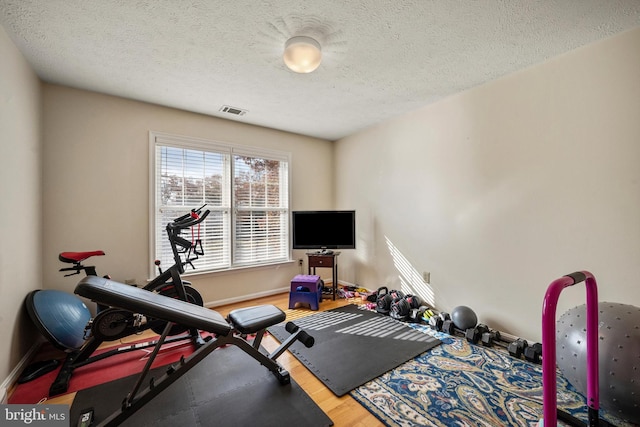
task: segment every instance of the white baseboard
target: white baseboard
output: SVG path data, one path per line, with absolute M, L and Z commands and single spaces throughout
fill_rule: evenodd
M 277 289 L 255 293 L 239 296 L 237 297 L 207 302 L 203 305 L 208 308 L 212 308 L 226 305 L 240 302 L 244 302 L 250 300 L 283 293 L 288 293 L 290 290 L 289 286 Z M 343 281 L 338 281 L 338 284 L 344 286 L 352 286 L 356 287 L 356 285 Z M 330 280 L 325 280 L 325 286 L 329 285 L 333 282 Z
M 290 288 L 289 287 L 285 287 L 266 291 L 249 294 L 237 297 L 213 301 L 204 303 L 204 306 L 208 308 L 212 308 L 225 305 L 239 302 L 243 302 L 248 300 L 255 299 L 278 294 L 289 292 Z
M 342 280 L 338 280 L 338 285 L 346 287 L 359 287 L 354 284 Z M 328 282 L 331 283 L 331 281 Z
M 338 284 L 341 286 L 357 288 L 366 289 L 368 293 L 369 292 L 373 292 L 374 290 L 368 288 L 352 283 L 340 280 L 338 280 Z
M 42 340 L 38 340 L 28 351 L 14 368 L 6 379 L 0 385 L 0 401 L 2 404 L 6 404 L 8 399 L 8 391 L 17 381 L 20 375 L 24 369 L 32 359 L 39 349 L 43 342 Z

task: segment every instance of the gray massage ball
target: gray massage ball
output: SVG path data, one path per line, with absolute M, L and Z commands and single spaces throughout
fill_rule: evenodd
M 477 324 L 477 316 L 474 311 L 470 308 L 466 306 L 457 306 L 452 310 L 451 315 L 451 319 L 456 327 L 457 328 L 464 331 L 469 328 L 474 328 Z
M 640 424 L 640 308 L 634 306 L 618 303 L 600 302 L 598 306 L 599 342 L 599 400 L 601 408 L 629 422 Z M 583 395 L 587 394 L 586 363 L 586 305 L 582 305 L 566 311 L 557 321 L 557 364 L 565 378 Z

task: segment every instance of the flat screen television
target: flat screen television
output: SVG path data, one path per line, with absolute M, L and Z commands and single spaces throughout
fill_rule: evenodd
M 355 249 L 356 245 L 355 226 L 355 210 L 344 210 L 340 211 L 292 211 L 292 249 L 316 249 L 320 250 L 333 249 Z

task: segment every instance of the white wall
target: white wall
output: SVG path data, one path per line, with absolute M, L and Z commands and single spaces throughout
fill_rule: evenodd
M 186 112 L 70 88 L 46 84 L 43 90 L 44 119 L 43 124 L 44 152 L 44 238 L 43 261 L 46 287 L 72 291 L 80 276 L 64 278 L 57 270 L 64 265 L 58 261 L 58 254 L 63 251 L 105 250 L 106 256 L 93 258 L 99 274 L 110 274 L 114 280 L 134 279 L 139 285 L 146 282 L 151 261 L 149 250 L 149 130 L 292 152 L 291 175 L 292 179 L 291 200 L 293 209 L 330 208 L 333 202 L 332 181 L 332 144 L 326 141 Z M 300 271 L 296 262 L 283 265 L 250 269 L 231 273 L 200 275 L 189 277 L 208 305 L 289 288 L 290 279 Z M 326 186 L 319 186 L 316 182 L 326 182 Z
M 40 84 L 36 76 L 0 25 L 0 158 L 2 162 L 0 169 L 0 193 L 2 197 L 2 208 L 0 214 L 0 329 L 0 379 L 6 378 L 31 346 L 35 331 L 23 308 L 23 301 L 27 293 L 42 286 L 41 264 L 41 199 Z
M 354 207 L 358 212 L 358 250 L 343 253 L 340 278 L 372 289 L 384 285 L 416 292 L 434 301 L 437 308 L 448 311 L 460 304 L 472 307 L 482 321 L 495 328 L 539 340 L 542 302 L 547 287 L 552 280 L 577 270 L 590 270 L 598 280 L 600 300 L 640 305 L 637 270 L 640 253 L 640 28 L 576 51 L 445 100 L 338 141 L 335 153 L 336 205 Z M 584 285 L 563 291 L 557 313 L 584 302 Z M 430 287 L 422 281 L 423 272 L 431 272 Z

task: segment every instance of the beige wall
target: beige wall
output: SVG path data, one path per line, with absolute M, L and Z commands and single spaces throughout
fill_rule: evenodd
M 0 379 L 6 378 L 31 346 L 35 331 L 27 316 L 22 303 L 27 293 L 42 286 L 41 263 L 41 219 L 42 213 L 41 198 L 40 89 L 40 82 L 1 26 L 0 28 L 0 157 L 2 164 L 0 171 L 0 186 L 2 197 L 2 208 L 0 212 L 0 325 Z M 4 394 L 4 384 L 0 389 L 0 401 Z
M 418 293 L 435 301 L 437 308 L 449 311 L 457 305 L 468 305 L 490 326 L 532 339 L 540 339 L 541 305 L 547 287 L 552 280 L 577 270 L 589 270 L 597 277 L 601 300 L 640 305 L 637 270 L 640 255 L 640 28 L 551 60 L 546 63 L 449 98 L 428 107 L 338 141 L 335 154 L 336 204 L 358 209 L 358 250 L 343 254 L 342 279 L 371 288 L 386 285 Z M 563 291 L 557 313 L 584 302 L 584 285 Z M 431 272 L 431 285 L 423 284 L 423 272 Z
M 47 84 L 43 91 L 44 118 L 43 125 L 45 163 L 43 168 L 44 238 L 43 257 L 45 287 L 72 291 L 80 276 L 64 277 L 57 271 L 61 266 L 57 256 L 60 251 L 104 250 L 107 256 L 94 258 L 99 274 L 110 274 L 114 280 L 134 279 L 141 285 L 148 279 L 150 266 L 149 239 L 149 130 L 278 150 L 292 153 L 291 177 L 292 181 L 291 197 L 293 209 L 331 208 L 333 202 L 332 181 L 332 144 L 327 141 L 292 134 L 85 91 Z M 291 277 L 300 271 L 296 262 L 281 265 L 249 269 L 219 274 L 197 275 L 189 277 L 208 305 L 269 293 L 288 288 Z M 326 182 L 326 186 L 315 185 L 317 181 Z

